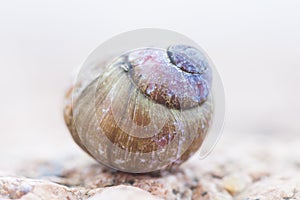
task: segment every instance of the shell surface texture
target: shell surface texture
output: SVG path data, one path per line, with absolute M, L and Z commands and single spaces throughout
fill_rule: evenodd
M 145 47 L 126 52 L 103 66 L 99 66 L 103 73 L 86 85 L 82 91 L 72 96 L 72 89 L 67 96 L 70 100 L 64 109 L 65 120 L 75 142 L 85 151 L 99 162 L 111 168 L 132 173 L 143 173 L 166 169 L 184 162 L 199 149 L 208 131 L 212 120 L 213 106 L 211 94 L 212 70 L 206 57 L 199 49 L 186 45 L 172 45 L 167 48 Z

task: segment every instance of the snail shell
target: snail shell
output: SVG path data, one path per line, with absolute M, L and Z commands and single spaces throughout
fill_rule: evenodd
M 199 149 L 206 135 L 211 123 L 213 108 L 210 92 L 212 78 L 210 66 L 204 54 L 194 47 L 183 45 L 173 45 L 165 49 L 150 47 L 136 49 L 126 53 L 113 60 L 109 65 L 100 66 L 103 73 L 84 87 L 80 93 L 73 96 L 73 102 L 69 101 L 64 110 L 65 121 L 76 143 L 85 151 L 102 164 L 118 170 L 136 173 L 141 173 L 154 171 L 167 168 L 175 164 L 179 164 L 186 160 Z M 67 98 L 72 99 L 72 90 L 67 94 Z

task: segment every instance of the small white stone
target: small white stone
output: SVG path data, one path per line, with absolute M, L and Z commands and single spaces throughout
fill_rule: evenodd
M 109 199 L 128 200 L 141 200 L 139 199 L 148 200 L 157 200 L 159 199 L 148 192 L 144 190 L 134 187 L 130 186 L 120 185 L 121 186 L 116 186 L 106 189 L 100 193 L 93 196 L 94 197 L 89 198 L 89 200 L 104 200 Z
M 248 175 L 240 173 L 236 173 L 234 174 L 230 174 L 224 177 L 223 179 L 223 183 L 224 187 L 229 193 L 233 195 L 240 192 L 246 188 L 251 182 L 251 178 Z

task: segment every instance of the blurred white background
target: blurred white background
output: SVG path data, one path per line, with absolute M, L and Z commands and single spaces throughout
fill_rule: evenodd
M 25 158 L 57 157 L 64 152 L 80 151 L 73 142 L 64 124 L 62 116 L 63 98 L 65 90 L 70 86 L 72 74 L 94 48 L 116 34 L 138 28 L 153 27 L 173 30 L 188 36 L 202 46 L 213 60 L 223 79 L 227 101 L 227 114 L 224 132 L 236 132 L 241 139 L 244 134 L 250 134 L 295 135 L 300 133 L 300 122 L 299 118 L 300 108 L 300 2 L 296 0 L 254 0 L 250 1 L 220 0 L 198 1 L 153 0 L 149 1 L 129 0 L 83 1 L 75 0 L 69 1 L 49 0 L 45 1 L 31 0 L 0 0 L 0 88 L 1 92 L 0 105 L 0 158 L 11 162 Z

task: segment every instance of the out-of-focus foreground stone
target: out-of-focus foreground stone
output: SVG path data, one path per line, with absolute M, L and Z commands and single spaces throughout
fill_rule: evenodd
M 178 169 L 172 172 L 166 172 L 147 174 L 129 174 L 108 169 L 98 164 L 86 156 L 68 155 L 59 160 L 29 161 L 19 165 L 16 169 L 12 169 L 10 173 L 6 172 L 0 173 L 0 199 L 93 199 L 128 199 L 132 200 L 139 199 L 181 199 L 228 200 L 232 199 L 243 200 L 255 200 L 300 199 L 300 156 L 298 140 L 276 136 L 251 136 L 243 137 L 229 134 L 224 135 L 214 152 L 204 160 L 199 160 L 196 155 Z

